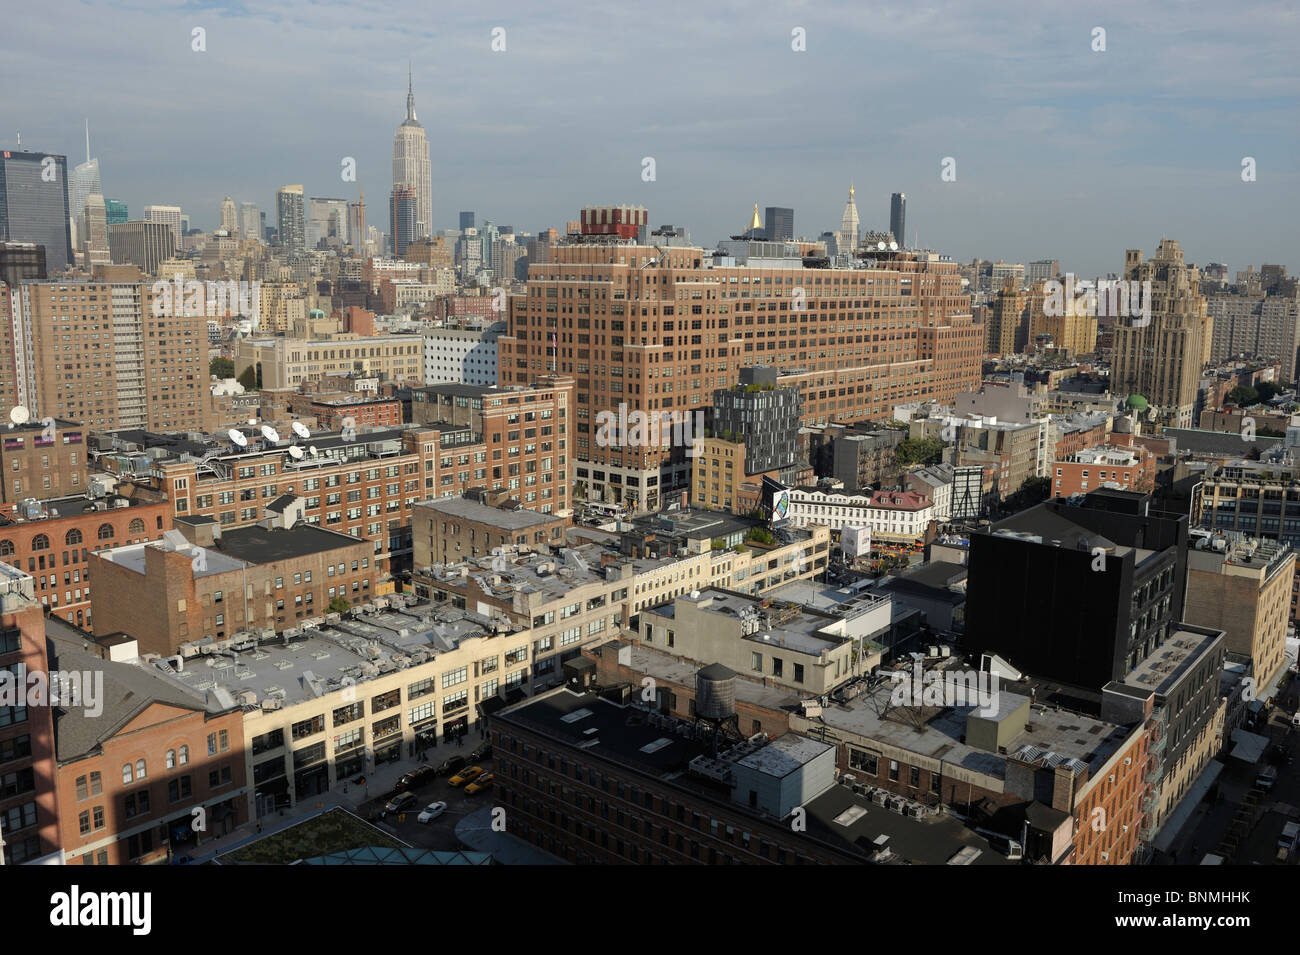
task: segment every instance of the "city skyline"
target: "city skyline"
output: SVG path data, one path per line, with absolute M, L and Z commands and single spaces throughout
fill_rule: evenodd
M 281 182 L 303 182 L 307 195 L 385 194 L 391 184 L 391 136 L 402 106 L 407 51 L 421 77 L 421 118 L 433 144 L 435 231 L 456 227 L 455 211 L 466 207 L 527 232 L 564 223 L 584 204 L 645 204 L 654 224 L 684 225 L 703 247 L 743 230 L 754 203 L 795 208 L 800 233 L 812 238 L 839 224 L 845 186 L 856 184 L 863 229 L 888 229 L 890 192 L 906 192 L 911 202 L 908 240 L 961 260 L 1056 258 L 1079 274 L 1106 274 L 1122 268 L 1122 250 L 1176 236 L 1195 264 L 1280 262 L 1293 268 L 1300 193 L 1288 164 L 1296 144 L 1285 106 L 1298 85 L 1284 61 L 1283 29 L 1261 35 L 1227 13 L 1199 12 L 1178 20 L 1115 6 L 1039 26 L 1031 16 L 990 24 L 955 7 L 864 18 L 841 6 L 812 10 L 769 5 L 731 19 L 689 10 L 664 25 L 613 12 L 594 25 L 574 11 L 500 13 L 506 49 L 492 52 L 494 22 L 452 18 L 436 34 L 406 25 L 400 9 L 349 38 L 383 47 L 383 71 L 332 65 L 330 31 L 356 19 L 353 7 L 313 6 L 310 22 L 300 21 L 296 4 L 282 4 L 263 16 L 232 6 L 157 16 L 115 11 L 114 24 L 145 36 L 143 62 L 123 64 L 110 81 L 87 82 L 94 59 L 69 55 L 48 101 L 77 104 L 65 113 L 49 113 L 31 96 L 11 103 L 0 143 L 65 155 L 80 155 L 84 118 L 92 120 L 106 194 L 137 210 L 147 204 L 180 204 L 203 229 L 216 225 L 223 196 L 269 208 Z M 646 59 L 682 47 L 660 89 L 728 88 L 722 76 L 760 51 L 772 68 L 754 71 L 746 94 L 693 99 L 689 110 L 627 109 L 623 98 L 593 82 L 588 69 L 551 70 L 574 50 L 591 49 L 592 70 L 604 63 L 612 38 L 631 28 Z M 84 34 L 12 14 L 21 49 L 0 69 L 10 88 L 22 89 L 24 64 L 70 41 L 69 52 L 96 35 L 101 11 L 79 20 Z M 146 88 L 145 74 L 162 67 L 179 76 L 196 71 L 183 101 L 144 104 L 130 91 Z M 307 48 L 320 40 L 322 68 L 286 70 L 272 53 L 288 27 Z M 572 149 L 575 105 L 601 123 L 601 134 Z M 537 70 L 549 70 L 546 98 L 520 97 Z M 840 94 L 808 97 L 831 76 L 842 76 Z M 1108 32 L 1106 52 L 1091 50 L 1091 30 L 1100 22 Z M 869 70 L 844 71 L 860 48 L 874 56 Z M 340 180 L 343 158 L 356 159 L 357 183 Z M 942 158 L 956 159 L 956 182 L 940 181 Z M 1241 181 L 1242 158 L 1256 159 L 1257 181 Z M 806 30 L 806 51 L 792 51 L 791 30 Z M 859 123 L 830 122 L 827 109 L 862 117 Z M 193 28 L 206 29 L 204 52 L 190 49 Z M 655 181 L 642 181 L 642 159 L 655 158 Z M 224 77 L 210 92 L 200 81 L 217 68 Z M 1213 126 L 1216 146 L 1206 150 L 1204 130 Z M 788 138 L 780 134 L 782 115 L 791 117 Z

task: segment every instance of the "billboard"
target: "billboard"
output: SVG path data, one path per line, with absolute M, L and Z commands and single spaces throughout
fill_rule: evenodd
M 789 489 L 769 477 L 764 476 L 762 480 L 760 503 L 761 511 L 766 514 L 770 524 L 774 526 L 789 520 L 790 502 Z

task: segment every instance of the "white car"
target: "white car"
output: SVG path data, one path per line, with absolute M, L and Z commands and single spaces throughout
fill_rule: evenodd
M 447 803 L 442 801 L 438 801 L 428 805 L 425 809 L 420 812 L 417 818 L 419 823 L 427 823 L 439 817 L 447 808 Z

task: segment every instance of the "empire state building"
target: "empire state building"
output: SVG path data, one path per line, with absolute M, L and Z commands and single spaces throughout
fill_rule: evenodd
M 421 238 L 433 235 L 431 166 L 429 145 L 425 131 L 416 116 L 411 78 L 408 72 L 408 91 L 405 119 L 398 128 L 394 140 L 392 173 L 394 191 L 405 189 L 411 190 L 415 197 L 415 221 L 414 238 Z

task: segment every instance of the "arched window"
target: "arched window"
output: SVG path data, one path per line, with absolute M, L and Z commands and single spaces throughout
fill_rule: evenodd
M 108 540 L 114 537 L 115 533 L 113 526 L 110 524 L 106 523 L 101 525 L 98 529 L 97 535 L 99 540 Z
M 79 529 L 73 528 L 67 532 L 65 539 L 65 543 L 70 546 L 80 544 L 83 542 L 83 537 L 82 533 Z
M 6 539 L 2 539 L 0 542 L 0 556 L 12 556 L 15 552 L 15 548 L 12 540 Z
M 128 784 L 131 783 L 133 778 L 132 773 L 132 767 L 129 763 L 122 766 L 122 779 L 124 784 Z
M 33 551 L 43 551 L 50 549 L 50 542 L 48 536 L 44 534 L 38 534 L 33 538 L 31 546 Z
M 131 521 L 129 525 L 129 535 L 133 536 L 145 534 L 145 525 L 142 519 L 136 518 Z
M 179 765 L 187 765 L 189 761 L 189 751 L 187 745 L 181 745 L 179 752 Z
M 146 762 L 143 758 L 136 761 L 136 778 L 139 780 L 146 778 Z
M 168 750 L 166 754 L 166 768 L 169 770 L 174 769 L 176 764 L 176 755 L 175 750 Z

